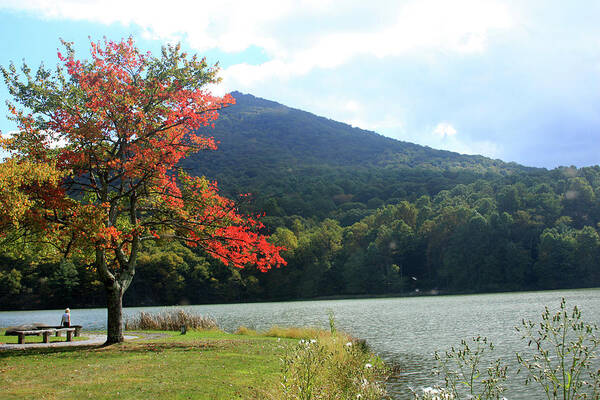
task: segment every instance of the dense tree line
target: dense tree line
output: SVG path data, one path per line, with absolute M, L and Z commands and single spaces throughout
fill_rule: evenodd
M 421 291 L 466 292 L 587 287 L 600 285 L 598 220 L 600 208 L 596 199 L 599 188 L 600 170 L 596 167 L 577 170 L 570 168 L 558 169 L 532 180 L 531 176 L 513 177 L 491 182 L 481 180 L 468 185 L 457 185 L 451 190 L 445 190 L 432 197 L 423 196 L 413 202 L 404 201 L 379 208 L 357 222 L 345 225 L 331 218 L 308 227 L 296 219 L 290 226 L 278 228 L 274 236 L 289 248 L 287 255 L 289 264 L 285 271 L 271 271 L 265 279 L 273 297 L 293 293 L 293 297 L 308 297 L 322 295 L 355 294 L 414 293 L 417 289 Z
M 390 139 L 247 95 L 234 94 L 239 104 L 222 114 L 213 134 L 220 143 L 219 151 L 192 157 L 181 166 L 191 173 L 216 179 L 225 194 L 232 197 L 242 193 L 253 193 L 240 204 L 240 210 L 251 214 L 266 211 L 261 219 L 276 244 L 285 246 L 288 266 L 262 273 L 250 267 L 242 270 L 223 266 L 196 249 L 161 242 L 146 245 L 139 257 L 136 279 L 124 297 L 124 305 L 176 304 L 310 298 L 325 296 L 474 292 L 565 288 L 600 286 L 599 252 L 600 192 L 600 167 L 581 168 L 563 167 L 548 171 L 480 157 L 439 151 Z M 43 260 L 44 248 L 21 242 L 0 248 L 0 307 L 6 309 L 104 305 L 103 286 L 84 263 Z
M 321 201 L 332 200 L 331 209 L 324 218 L 287 215 L 280 204 L 291 200 L 285 197 L 265 199 L 273 205 L 268 220 L 273 242 L 286 247 L 287 267 L 262 273 L 252 268 L 241 270 L 228 268 L 206 257 L 199 251 L 176 244 L 159 243 L 146 246 L 139 259 L 138 277 L 125 297 L 126 305 L 175 304 L 307 298 L 323 296 L 355 295 L 476 292 L 586 287 L 600 286 L 600 237 L 597 229 L 600 218 L 600 167 L 578 169 L 560 168 L 541 174 L 524 173 L 456 185 L 450 190 L 442 190 L 433 196 L 423 195 L 414 200 L 381 199 L 382 204 L 374 209 L 372 198 L 363 203 L 337 189 Z M 65 304 L 88 306 L 102 305 L 102 287 L 89 270 L 71 262 L 52 264 L 36 261 L 34 250 L 24 245 L 22 251 L 16 248 L 6 251 L 0 264 L 0 303 L 4 308 L 23 307 L 61 307 Z

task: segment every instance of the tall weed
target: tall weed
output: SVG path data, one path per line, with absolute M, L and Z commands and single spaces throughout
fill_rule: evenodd
M 157 313 L 153 313 L 141 312 L 134 317 L 125 319 L 125 330 L 159 330 L 176 331 L 180 330 L 183 325 L 188 329 L 207 330 L 218 329 L 218 325 L 214 319 L 200 315 L 187 312 L 182 309 L 175 309 Z
M 387 370 L 384 364 L 380 359 L 369 352 L 363 344 L 347 335 L 332 328 L 330 332 L 322 331 L 312 339 L 301 339 L 298 344 L 288 351 L 283 360 L 282 373 L 282 386 L 285 400 L 343 400 L 348 399 L 379 400 L 386 394 L 383 383 Z
M 548 399 L 562 399 L 567 400 L 588 398 L 595 399 L 600 399 L 599 382 L 599 371 L 592 368 L 592 361 L 597 358 L 596 350 L 600 342 L 597 325 L 586 323 L 582 320 L 581 312 L 576 305 L 570 313 L 563 297 L 559 309 L 555 314 L 551 314 L 547 306 L 542 314 L 542 321 L 538 323 L 523 320 L 521 326 L 515 327 L 523 340 L 527 341 L 529 348 L 533 350 L 532 355 L 527 358 L 517 352 L 517 359 L 527 373 L 526 384 L 534 382 L 539 384 Z

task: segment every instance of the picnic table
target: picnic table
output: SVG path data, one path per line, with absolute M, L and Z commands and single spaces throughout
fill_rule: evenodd
M 73 334 L 76 337 L 80 336 L 80 332 L 82 327 L 81 325 L 73 325 L 69 327 L 55 326 L 49 326 L 38 324 L 7 328 L 5 335 L 8 336 L 18 336 L 18 344 L 25 344 L 25 337 L 34 335 L 39 336 L 43 335 L 43 343 L 49 343 L 49 336 L 54 334 L 58 337 L 61 336 L 62 332 L 66 332 L 66 341 L 68 342 L 72 341 Z

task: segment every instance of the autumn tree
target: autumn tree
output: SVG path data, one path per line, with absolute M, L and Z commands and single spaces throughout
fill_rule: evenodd
M 0 224 L 4 238 L 15 237 L 42 242 L 56 255 L 64 259 L 74 258 L 87 261 L 106 288 L 108 315 L 108 344 L 122 341 L 122 297 L 135 275 L 137 257 L 143 242 L 149 240 L 178 240 L 189 246 L 199 246 L 209 255 L 227 264 L 238 267 L 254 264 L 262 271 L 286 263 L 279 254 L 281 248 L 271 244 L 258 232 L 262 226 L 256 218 L 239 214 L 235 202 L 219 195 L 216 183 L 201 177 L 189 176 L 177 168 L 179 161 L 196 151 L 217 149 L 215 139 L 195 133 L 199 128 L 212 125 L 218 116 L 218 110 L 235 102 L 231 96 L 216 97 L 206 88 L 219 82 L 217 66 L 209 67 L 205 60 L 182 52 L 179 45 L 164 47 L 159 57 L 139 51 L 131 38 L 120 42 L 106 40 L 91 44 L 91 57 L 87 60 L 76 59 L 73 44 L 63 41 L 64 51 L 58 53 L 59 65 L 53 72 L 42 65 L 35 73 L 25 64 L 18 70 L 13 63 L 1 69 L 13 101 L 8 103 L 12 119 L 18 123 L 18 131 L 1 143 L 11 154 L 0 166 Z

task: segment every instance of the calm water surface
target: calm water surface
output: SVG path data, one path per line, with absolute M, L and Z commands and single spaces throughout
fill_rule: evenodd
M 553 310 L 558 308 L 561 297 L 566 297 L 569 308 L 576 305 L 581 307 L 585 321 L 600 324 L 600 289 L 429 297 L 265 303 L 185 306 L 184 309 L 214 317 L 222 328 L 231 332 L 241 325 L 258 329 L 266 329 L 274 325 L 285 326 L 315 326 L 328 328 L 328 311 L 334 311 L 337 327 L 357 337 L 366 339 L 372 349 L 386 360 L 399 366 L 400 374 L 390 382 L 389 391 L 398 399 L 411 399 L 409 387 L 418 388 L 431 385 L 435 382 L 430 373 L 434 364 L 432 355 L 435 350 L 443 350 L 459 343 L 461 339 L 479 335 L 486 336 L 495 343 L 497 356 L 505 359 L 515 373 L 516 368 L 514 352 L 523 350 L 523 345 L 513 328 L 524 318 L 537 321 L 546 304 Z M 62 310 L 0 312 L 0 327 L 35 322 L 58 324 Z M 85 329 L 105 329 L 106 309 L 71 310 L 73 323 L 84 325 Z M 517 377 L 506 396 L 510 399 L 536 399 L 541 397 L 521 385 L 522 379 Z M 168 309 L 168 307 L 146 307 L 142 308 L 125 308 L 124 315 L 134 315 L 141 311 L 156 311 Z

